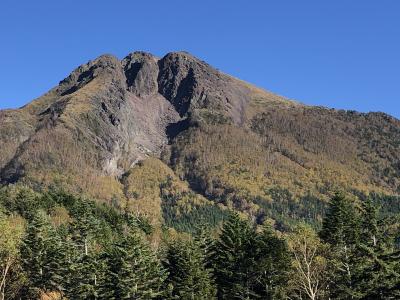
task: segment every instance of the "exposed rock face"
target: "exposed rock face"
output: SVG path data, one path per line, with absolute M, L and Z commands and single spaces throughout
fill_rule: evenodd
M 138 97 L 151 95 L 157 93 L 158 89 L 158 84 L 157 80 L 158 74 L 158 59 L 152 55 L 144 52 L 135 52 L 130 54 L 122 61 L 122 65 L 125 73 L 127 82 L 128 90 L 135 94 Z
M 71 94 L 75 92 L 90 82 L 94 79 L 100 76 L 106 76 L 110 78 L 111 82 L 116 82 L 121 85 L 123 78 L 121 71 L 121 66 L 119 60 L 115 57 L 111 55 L 103 55 L 93 61 L 90 61 L 86 64 L 82 65 L 73 71 L 68 77 L 61 81 L 59 85 L 58 90 L 61 96 Z
M 151 54 L 143 52 L 134 52 L 125 57 L 122 61 L 111 55 L 104 55 L 77 68 L 55 88 L 47 94 L 28 105 L 15 115 L 22 115 L 30 121 L 22 137 L 16 132 L 12 133 L 16 141 L 20 140 L 25 142 L 10 142 L 8 138 L 2 140 L 10 146 L 9 154 L 2 158 L 1 181 L 14 181 L 24 174 L 23 170 L 15 177 L 16 169 L 24 170 L 26 166 L 25 160 L 34 165 L 43 164 L 42 157 L 36 162 L 30 159 L 30 150 L 37 144 L 46 143 L 40 139 L 56 128 L 64 133 L 68 132 L 70 140 L 80 140 L 85 147 L 96 153 L 97 161 L 89 163 L 95 167 L 100 167 L 107 175 L 120 176 L 134 163 L 151 155 L 158 155 L 168 142 L 169 126 L 175 124 L 173 136 L 177 135 L 181 129 L 182 118 L 187 118 L 188 114 L 200 109 L 210 109 L 225 114 L 235 122 L 239 123 L 246 100 L 247 88 L 242 85 L 237 85 L 234 80 L 188 54 L 181 52 L 168 54 L 160 60 Z M 45 153 L 47 149 L 40 149 L 40 157 L 55 153 Z M 7 122 L 4 116 L 0 122 Z
M 187 53 L 180 52 L 178 53 L 170 53 L 160 60 L 160 72 L 158 81 L 160 93 L 166 97 L 175 107 L 181 116 L 187 115 L 187 111 L 205 108 L 218 111 L 228 115 L 236 123 L 241 123 L 245 107 L 250 99 L 248 89 L 230 77 L 218 71 L 210 66 Z
M 121 60 L 111 55 L 104 55 L 79 67 L 46 94 L 20 109 L 0 111 L 0 182 L 7 183 L 21 181 L 49 184 L 57 180 L 64 180 L 81 190 L 93 189 L 96 197 L 97 189 L 111 190 L 105 198 L 122 192 L 120 178 L 138 162 L 150 156 L 159 157 L 164 150 L 172 150 L 168 159 L 182 178 L 194 180 L 204 195 L 212 195 L 212 199 L 233 197 L 233 189 L 229 184 L 244 175 L 243 183 L 250 180 L 246 194 L 252 189 L 260 189 L 260 196 L 269 184 L 280 182 L 302 191 L 313 187 L 319 191 L 326 189 L 332 174 L 354 179 L 354 184 L 367 192 L 381 186 L 387 191 L 400 190 L 398 145 L 400 140 L 400 126 L 398 120 L 382 114 L 364 115 L 304 106 L 257 88 L 225 74 L 185 52 L 170 53 L 160 59 L 146 52 L 133 52 Z M 299 188 L 298 176 L 302 176 L 303 187 Z M 289 174 L 287 181 L 282 181 L 282 174 Z M 239 163 L 240 169 L 233 169 Z M 224 188 L 230 191 L 223 193 Z

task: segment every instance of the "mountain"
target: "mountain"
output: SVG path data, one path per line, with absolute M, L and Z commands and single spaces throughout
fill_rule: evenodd
M 383 113 L 363 113 L 309 106 L 276 95 L 223 73 L 186 52 L 172 52 L 160 58 L 146 52 L 133 52 L 121 60 L 111 55 L 103 55 L 79 67 L 46 94 L 19 109 L 0 111 L 0 180 L 3 185 L 10 184 L 27 185 L 37 189 L 58 186 L 71 192 L 81 193 L 120 208 L 144 214 L 154 222 L 168 222 L 184 224 L 190 218 L 212 218 L 216 223 L 227 208 L 240 211 L 260 223 L 268 219 L 284 222 L 288 219 L 306 218 L 318 221 L 324 209 L 324 203 L 338 188 L 351 195 L 397 196 L 400 192 L 400 121 Z

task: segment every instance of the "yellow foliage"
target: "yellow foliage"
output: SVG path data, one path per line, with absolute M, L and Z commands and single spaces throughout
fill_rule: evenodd
M 127 197 L 126 209 L 133 212 L 147 217 L 155 224 L 162 222 L 161 203 L 161 193 L 172 195 L 181 195 L 180 200 L 177 204 L 177 209 L 182 212 L 189 212 L 193 204 L 202 205 L 200 204 L 209 203 L 204 197 L 194 193 L 188 194 L 190 190 L 187 183 L 179 179 L 170 168 L 159 159 L 152 157 L 140 162 L 128 172 L 127 176 L 123 179 L 125 196 Z M 167 182 L 170 183 L 161 189 L 161 185 Z

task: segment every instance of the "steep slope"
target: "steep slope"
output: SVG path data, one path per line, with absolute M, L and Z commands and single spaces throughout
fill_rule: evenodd
M 113 56 L 105 55 L 76 69 L 54 89 L 50 93 L 15 112 L 4 112 L 9 115 L 1 119 L 2 124 L 11 122 L 20 123 L 13 115 L 27 120 L 21 135 L 17 126 L 0 127 L 3 135 L 16 141 L 11 143 L 7 140 L 1 141 L 6 145 L 11 145 L 8 156 L 3 159 L 1 176 L 3 181 L 10 182 L 21 180 L 47 183 L 58 177 L 89 192 L 107 184 L 113 185 L 114 192 L 119 193 L 119 183 L 113 179 L 120 176 L 132 165 L 152 153 L 156 155 L 167 141 L 167 137 L 164 131 L 167 124 L 177 121 L 179 117 L 170 103 L 160 95 L 145 95 L 140 98 L 128 90 L 127 80 L 122 63 Z M 141 59 L 142 54 L 138 53 L 126 59 L 124 63 L 128 64 Z
M 99 200 L 151 215 L 155 222 L 162 220 L 163 193 L 161 188 L 170 177 L 190 191 L 180 192 L 210 204 L 204 197 L 220 205 L 245 212 L 259 222 L 276 217 L 273 212 L 280 206 L 289 206 L 298 211 L 313 211 L 313 219 L 318 219 L 325 198 L 339 188 L 354 194 L 365 193 L 398 194 L 400 190 L 400 121 L 381 113 L 363 114 L 302 105 L 275 95 L 225 74 L 185 52 L 170 53 L 161 58 L 142 52 L 133 52 L 121 61 L 111 55 L 104 55 L 77 68 L 54 89 L 20 109 L 0 111 L 0 181 L 4 184 L 19 182 L 36 187 L 59 185 L 74 192 L 83 192 Z M 162 158 L 145 166 L 159 171 L 142 173 L 138 162 L 148 159 Z M 149 188 L 139 184 L 138 174 L 152 184 L 148 195 L 133 196 Z M 290 211 L 294 218 L 303 216 Z
M 400 140 L 399 121 L 383 115 L 375 114 L 361 114 L 306 107 L 267 109 L 251 118 L 250 129 L 229 125 L 206 125 L 192 128 L 178 136 L 171 149 L 170 162 L 177 174 L 189 181 L 193 189 L 203 194 L 208 198 L 238 210 L 245 211 L 256 218 L 263 218 L 266 210 L 271 211 L 270 205 L 278 200 L 302 202 L 305 210 L 313 211 L 311 196 L 326 201 L 336 190 L 343 190 L 351 194 L 367 194 L 374 193 L 391 195 L 399 193 L 399 151 Z

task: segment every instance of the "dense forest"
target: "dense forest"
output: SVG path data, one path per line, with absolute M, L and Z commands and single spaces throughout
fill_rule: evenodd
M 165 222 L 160 232 L 144 216 L 102 204 L 58 190 L 52 190 L 40 193 L 24 187 L 11 186 L 0 189 L 0 299 L 286 299 L 400 299 L 400 272 L 399 221 L 383 204 L 398 204 L 398 199 L 382 199 L 361 196 L 356 201 L 338 193 L 327 203 L 321 222 L 310 225 L 300 220 L 283 228 L 269 222 L 255 222 L 243 214 L 208 206 L 200 206 L 185 216 L 180 216 L 165 207 L 163 211 Z M 164 201 L 176 201 L 166 193 Z M 210 215 L 210 220 L 201 217 Z

